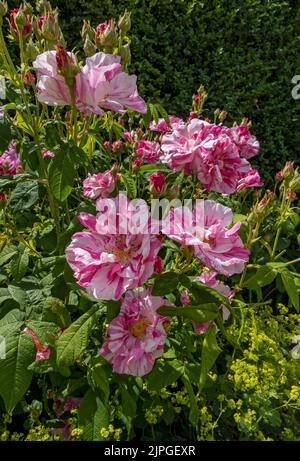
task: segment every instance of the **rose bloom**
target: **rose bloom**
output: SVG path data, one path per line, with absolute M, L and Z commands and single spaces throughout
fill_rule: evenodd
M 36 60 L 32 63 L 37 72 L 37 80 L 38 100 L 43 103 L 53 106 L 58 106 L 71 105 L 72 103 L 69 89 L 65 81 L 64 76 L 59 74 L 58 71 L 56 55 L 56 51 L 47 51 L 37 56 Z M 68 55 L 75 65 L 78 63 L 74 54 L 68 52 Z
M 255 136 L 252 135 L 248 128 L 244 125 L 237 125 L 227 129 L 227 133 L 235 143 L 239 150 L 239 155 L 244 158 L 249 159 L 254 156 L 258 154 L 260 146 L 258 141 Z
M 236 273 L 241 273 L 245 265 L 249 258 L 249 250 L 244 247 L 243 243 L 238 234 L 241 223 L 239 222 L 229 229 L 227 227 L 231 224 L 233 215 L 231 209 L 211 200 L 198 200 L 192 211 L 187 207 L 180 207 L 172 209 L 167 217 L 162 224 L 162 232 L 170 238 L 178 242 L 184 246 L 193 247 L 195 256 L 199 258 L 207 267 L 223 275 L 230 276 Z
M 78 284 L 83 287 L 93 296 L 98 299 L 119 299 L 126 290 L 140 287 L 154 273 L 155 259 L 162 243 L 155 235 L 151 235 L 148 229 L 149 222 L 144 223 L 142 228 L 138 230 L 133 220 L 134 214 L 129 208 L 130 203 L 123 194 L 119 194 L 115 199 L 98 199 L 97 206 L 100 210 L 103 202 L 107 203 L 105 212 L 101 211 L 95 216 L 85 213 L 79 213 L 78 220 L 89 230 L 84 232 L 78 232 L 73 235 L 71 243 L 66 250 L 67 261 L 73 270 Z
M 160 158 L 160 146 L 158 142 L 152 141 L 147 141 L 143 139 L 138 142 L 138 146 L 137 153 L 138 155 L 145 163 L 154 164 L 158 162 Z
M 172 115 L 169 115 L 169 119 L 170 123 L 169 126 L 164 118 L 160 118 L 156 123 L 154 120 L 151 122 L 149 127 L 151 131 L 162 133 L 164 134 L 170 132 L 179 124 L 184 124 L 183 120 L 179 118 Z
M 109 361 L 112 365 L 115 372 L 121 374 L 126 374 L 136 376 L 143 376 L 149 373 L 152 369 L 156 359 L 163 354 L 164 346 L 167 336 L 164 326 L 168 321 L 166 317 L 160 315 L 156 312 L 158 308 L 167 305 L 172 304 L 161 296 L 151 296 L 151 288 L 146 289 L 142 289 L 136 292 L 128 291 L 125 295 L 119 315 L 113 319 L 108 328 L 108 334 L 99 353 Z
M 179 171 L 183 171 L 188 175 L 194 172 L 207 190 L 214 191 L 224 194 L 231 194 L 236 192 L 240 179 L 246 176 L 251 170 L 251 165 L 246 159 L 245 149 L 246 141 L 242 144 L 235 131 L 222 125 L 218 125 L 197 119 L 192 119 L 189 123 L 177 125 L 172 132 L 163 135 L 161 145 L 162 152 L 161 161 L 169 166 L 172 170 Z
M 254 187 L 261 187 L 265 184 L 260 180 L 260 176 L 258 171 L 254 169 L 251 169 L 250 171 L 244 174 L 238 182 L 237 189 L 238 191 L 243 190 L 247 188 Z
M 147 113 L 147 108 L 145 102 L 138 94 L 136 83 L 137 79 L 135 75 L 129 75 L 122 71 L 122 67 L 120 63 L 120 56 L 99 52 L 86 60 L 86 64 L 80 73 L 76 77 L 76 89 L 79 109 L 86 113 L 93 112 L 102 115 L 104 108 L 116 112 L 123 113 L 128 109 L 143 113 Z
M 109 197 L 110 193 L 114 191 L 116 182 L 118 178 L 111 170 L 104 171 L 106 172 L 90 175 L 83 181 L 83 195 L 88 198 L 95 199 L 99 197 L 104 197 L 102 198 Z
M 0 175 L 14 175 L 22 170 L 22 165 L 20 159 L 20 157 L 16 150 L 16 145 L 17 145 L 16 141 L 11 141 L 6 150 L 2 155 L 0 158 Z

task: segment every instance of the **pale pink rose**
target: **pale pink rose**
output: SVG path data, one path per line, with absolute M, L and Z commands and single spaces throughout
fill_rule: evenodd
M 265 184 L 260 180 L 260 176 L 258 171 L 254 169 L 251 169 L 250 171 L 242 175 L 241 179 L 238 182 L 237 189 L 238 191 L 243 190 L 247 188 L 254 187 L 261 187 Z
M 159 197 L 164 194 L 164 193 L 166 189 L 166 179 L 164 173 L 160 172 L 155 172 L 157 173 L 154 173 L 149 176 L 150 188 L 151 193 L 156 197 Z
M 144 100 L 138 95 L 135 75 L 131 76 L 122 71 L 122 67 L 120 63 L 120 56 L 112 55 L 99 52 L 86 60 L 86 64 L 76 78 L 76 85 L 79 108 L 86 113 L 90 112 L 94 112 L 100 115 L 103 113 L 103 108 L 122 113 L 127 109 L 134 110 L 145 114 L 147 110 Z
M 34 342 L 36 349 L 36 354 L 35 361 L 48 360 L 51 352 L 49 347 L 45 344 L 41 344 L 37 336 L 34 331 L 30 328 L 26 327 L 23 331 L 31 336 Z
M 89 175 L 83 182 L 83 195 L 88 198 L 95 199 L 101 196 L 102 198 L 109 197 L 110 193 L 114 191 L 116 182 L 116 175 L 113 174 L 111 170 L 108 170 L 104 172 L 100 172 L 97 174 Z
M 239 155 L 244 158 L 249 159 L 254 156 L 258 154 L 260 146 L 258 141 L 254 135 L 252 135 L 248 128 L 244 125 L 238 125 L 228 129 L 228 134 L 236 144 L 239 150 Z
M 158 308 L 167 305 L 172 304 L 161 296 L 151 296 L 151 289 L 147 288 L 136 292 L 128 291 L 125 295 L 119 315 L 113 319 L 108 328 L 108 334 L 99 353 L 109 361 L 112 365 L 113 369 L 116 373 L 137 376 L 143 376 L 149 373 L 152 369 L 156 359 L 162 355 L 164 350 L 164 346 L 167 336 L 163 325 L 168 322 L 167 318 L 156 313 Z
M 148 231 L 149 224 L 148 220 L 138 228 L 134 220 L 134 211 L 130 211 L 129 207 L 130 203 L 122 193 L 114 199 L 98 199 L 97 206 L 100 211 L 103 200 L 108 204 L 105 209 L 99 212 L 96 217 L 87 213 L 80 213 L 78 220 L 90 230 L 86 232 L 78 232 L 73 235 L 71 244 L 66 249 L 67 260 L 73 271 L 78 284 L 83 287 L 93 296 L 98 299 L 119 299 L 126 290 L 142 286 L 145 281 L 150 278 L 154 271 L 155 258 L 161 246 L 160 240 Z
M 37 72 L 37 80 L 38 100 L 43 103 L 54 106 L 58 106 L 71 105 L 72 103 L 69 89 L 65 82 L 65 78 L 61 75 L 58 74 L 56 55 L 56 51 L 48 51 L 39 55 L 33 63 L 33 67 Z M 76 63 L 76 58 L 74 54 L 68 53 L 71 59 Z
M 198 200 L 196 205 L 192 211 L 187 207 L 179 207 L 171 210 L 169 214 L 162 224 L 162 233 L 185 246 L 190 246 L 194 248 L 195 256 L 199 258 L 206 266 L 222 274 L 229 276 L 235 273 L 241 273 L 249 257 L 249 250 L 244 247 L 243 243 L 238 234 L 238 231 L 241 223 L 239 222 L 229 229 L 227 227 L 232 223 L 232 213 L 231 209 L 211 200 Z
M 12 141 L 8 146 L 5 152 L 1 155 L 0 160 L 0 175 L 14 175 L 22 170 L 22 165 L 20 159 L 20 157 L 16 150 L 16 145 L 17 145 L 16 141 Z
M 146 163 L 153 164 L 157 163 L 159 161 L 161 152 L 160 151 L 160 146 L 158 142 L 152 141 L 147 141 L 143 139 L 138 142 L 138 146 L 137 153 L 140 158 Z
M 151 122 L 149 127 L 151 131 L 159 132 L 164 134 L 170 132 L 174 129 L 177 124 L 184 124 L 183 120 L 179 118 L 172 115 L 170 115 L 169 118 L 169 122 L 170 122 L 169 126 L 164 118 L 160 118 L 156 123 L 154 120 Z

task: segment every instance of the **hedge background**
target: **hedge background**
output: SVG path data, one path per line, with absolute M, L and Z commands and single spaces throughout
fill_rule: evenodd
M 80 34 L 83 19 L 90 19 L 93 26 L 111 17 L 117 17 L 126 8 L 132 12 L 132 61 L 131 72 L 137 73 L 140 93 L 148 101 L 159 102 L 171 113 L 184 116 L 189 112 L 192 95 L 201 83 L 205 84 L 210 95 L 206 107 L 210 113 L 217 107 L 226 109 L 229 113 L 228 121 L 240 120 L 244 114 L 252 119 L 252 130 L 261 142 L 261 154 L 257 162 L 266 182 L 272 179 L 272 175 L 289 159 L 298 160 L 300 148 L 300 100 L 296 101 L 291 98 L 292 77 L 300 72 L 300 2 L 296 0 L 287 1 L 255 0 L 202 0 L 52 0 L 52 4 L 60 9 L 61 23 L 69 48 L 82 45 Z

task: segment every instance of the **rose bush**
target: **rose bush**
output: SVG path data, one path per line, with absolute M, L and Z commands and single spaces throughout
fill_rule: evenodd
M 227 127 L 226 113 L 216 110 L 210 119 L 201 119 L 207 95 L 202 85 L 193 97 L 191 111 L 184 120 L 169 114 L 159 104 L 147 104 L 138 92 L 137 76 L 128 74 L 130 15 L 127 11 L 117 22 L 111 19 L 94 29 L 85 22 L 85 61 L 66 49 L 56 13 L 47 2 L 38 2 L 36 13 L 27 2 L 10 12 L 10 38 L 20 49 L 20 62 L 12 61 L 2 30 L 5 4 L 1 2 L 0 44 L 2 65 L 0 82 L 5 94 L 1 110 L 0 209 L 0 335 L 5 352 L 0 355 L 0 385 L 1 439 L 6 440 L 50 440 L 187 439 L 191 440 L 298 439 L 300 434 L 299 413 L 300 400 L 298 342 L 300 333 L 298 255 L 299 217 L 296 204 L 300 174 L 290 161 L 274 179 L 274 190 L 263 191 L 259 172 L 251 167 L 251 158 L 259 154 L 259 142 L 250 132 L 250 123 L 246 118 Z

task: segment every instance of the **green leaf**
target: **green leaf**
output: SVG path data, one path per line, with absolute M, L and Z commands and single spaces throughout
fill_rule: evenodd
M 5 151 L 8 146 L 8 145 L 12 138 L 11 125 L 4 119 L 6 118 L 1 118 L 0 121 L 0 151 L 3 152 Z
M 219 310 L 218 306 L 215 304 L 204 304 L 200 306 L 191 306 L 189 305 L 185 307 L 167 306 L 160 307 L 158 310 L 159 314 L 167 316 L 178 316 L 199 322 L 205 322 L 210 320 L 214 320 L 217 317 Z
M 290 300 L 292 304 L 295 308 L 298 313 L 299 311 L 299 296 L 293 275 L 287 270 L 285 270 L 281 272 L 281 278 Z
M 108 410 L 106 406 L 96 394 L 90 389 L 85 395 L 84 399 L 80 407 L 79 412 L 79 425 L 84 428 L 83 439 L 89 441 L 99 441 L 104 440 L 100 432 L 102 428 L 107 428 L 109 423 L 109 415 Z
M 214 289 L 198 281 L 194 281 L 190 287 L 188 292 L 192 295 L 193 301 L 192 299 L 191 304 L 209 304 L 214 303 L 219 306 L 228 302 L 228 298 L 227 298 L 220 293 Z
M 40 184 L 35 181 L 30 181 L 23 183 L 19 183 L 14 190 L 11 195 L 9 203 L 12 208 L 14 212 L 22 211 L 28 209 L 38 202 L 43 196 L 44 189 Z
M 33 362 L 35 355 L 35 346 L 31 337 L 27 334 L 20 331 L 20 325 L 17 321 L 14 325 L 10 324 L 6 325 L 0 327 L 0 336 L 5 337 L 6 352 L 5 359 L 0 359 L 0 394 L 3 399 L 5 406 L 7 412 L 12 412 L 17 404 L 22 398 L 30 385 L 32 377 L 32 372 L 27 369 L 29 365 Z
M 204 388 L 208 374 L 218 357 L 221 351 L 220 347 L 218 345 L 216 338 L 216 329 L 214 325 L 211 325 L 204 338 L 203 343 L 201 358 L 201 369 L 199 386 L 201 390 Z
M 16 254 L 11 262 L 10 266 L 12 273 L 13 276 L 15 280 L 19 281 L 22 279 L 26 272 L 28 268 L 29 260 L 29 249 L 24 248 L 23 251 L 19 250 L 18 254 Z
M 70 366 L 77 360 L 84 351 L 89 341 L 89 333 L 96 323 L 102 311 L 100 306 L 97 304 L 88 309 L 90 310 L 80 317 L 67 328 L 58 339 L 56 343 L 57 351 L 57 360 L 58 366 Z
M 266 266 L 262 266 L 257 270 L 256 274 L 249 278 L 244 282 L 244 286 L 250 289 L 256 290 L 272 283 L 276 277 L 277 276 L 277 272 L 274 268 Z
M 125 185 L 128 197 L 131 199 L 135 199 L 137 195 L 136 183 L 135 182 L 134 178 L 127 174 L 122 173 L 122 179 Z
M 51 161 L 49 172 L 49 184 L 52 192 L 56 199 L 61 202 L 65 201 L 72 191 L 74 182 L 75 174 L 74 160 L 71 155 L 69 147 L 64 145 L 55 151 L 55 157 Z
M 196 426 L 198 422 L 199 416 L 199 412 L 196 397 L 192 386 L 187 376 L 184 376 L 182 379 L 188 393 L 189 397 L 189 405 L 190 409 L 189 414 L 189 420 L 193 426 Z
M 91 384 L 95 390 L 99 389 L 103 392 L 106 403 L 109 397 L 110 391 L 108 376 L 106 370 L 105 366 L 101 357 L 92 358 L 88 369 L 88 379 Z
M 17 247 L 13 245 L 6 245 L 2 250 L 0 254 L 0 266 L 1 266 L 8 262 L 13 256 L 17 254 Z
M 136 397 L 131 394 L 127 388 L 123 385 L 121 387 L 121 406 L 123 415 L 130 418 L 134 418 L 136 416 L 137 406 Z
M 115 301 L 111 300 L 109 301 L 105 301 L 104 304 L 106 305 L 107 309 L 107 314 L 106 316 L 109 323 L 119 314 L 121 306 L 121 302 L 119 301 Z
M 155 365 L 151 372 L 147 375 L 146 379 L 148 384 L 149 389 L 153 391 L 159 391 L 163 387 L 165 387 L 176 382 L 183 372 L 183 368 L 179 362 L 175 360 L 169 361 L 164 361 L 158 360 L 160 361 L 156 361 Z
M 171 271 L 167 272 L 166 272 L 159 275 L 154 279 L 154 283 L 152 293 L 154 295 L 165 295 L 172 292 L 177 288 L 179 281 L 178 276 L 175 272 Z

